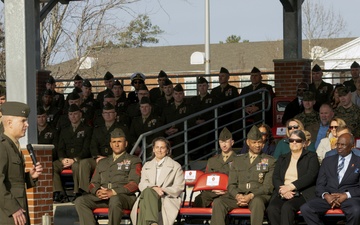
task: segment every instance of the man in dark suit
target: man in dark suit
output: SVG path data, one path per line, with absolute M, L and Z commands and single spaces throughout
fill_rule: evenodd
M 30 112 L 29 106 L 23 103 L 17 102 L 7 102 L 2 104 L 0 110 L 4 127 L 4 132 L 0 137 L 0 202 L 0 224 L 5 224 L 9 225 L 13 224 L 20 225 L 30 224 L 29 214 L 26 193 L 26 188 L 34 187 L 37 180 L 42 171 L 42 167 L 39 162 L 29 171 L 25 173 L 25 160 L 20 148 L 19 139 L 25 135 L 26 130 L 29 125 L 27 119 Z
M 337 144 L 337 154 L 323 159 L 319 173 L 316 186 L 316 192 L 317 198 L 314 199 L 301 206 L 301 211 L 306 223 L 310 225 L 317 224 L 325 224 L 320 216 L 325 214 L 327 210 L 334 208 L 340 208 L 344 213 L 346 217 L 346 225 L 360 225 L 360 158 L 351 152 L 354 145 L 354 138 L 350 133 L 345 133 L 338 137 Z
M 214 200 L 211 221 L 211 225 L 225 225 L 225 219 L 228 212 L 235 208 L 242 207 L 249 207 L 251 214 L 250 220 L 252 225 L 263 225 L 263 218 L 266 204 L 269 202 L 273 190 L 272 177 L 275 166 L 275 160 L 272 156 L 262 153 L 263 144 L 262 135 L 257 127 L 253 125 L 247 136 L 247 143 L 249 147 L 249 152 L 236 157 L 231 165 L 229 176 L 228 192 L 224 195 Z

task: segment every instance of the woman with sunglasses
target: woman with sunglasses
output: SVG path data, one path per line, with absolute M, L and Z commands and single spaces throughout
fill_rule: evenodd
M 330 151 L 332 149 L 336 148 L 337 137 L 337 133 L 336 131 L 339 126 L 343 126 L 347 124 L 345 122 L 343 119 L 339 118 L 333 118 L 330 122 L 330 124 L 329 129 L 325 138 L 321 139 L 321 140 L 316 151 L 320 163 L 321 163 L 325 156 L 326 152 Z
M 268 219 L 272 225 L 287 225 L 294 224 L 295 216 L 299 210 L 301 205 L 303 205 L 307 201 L 315 197 L 315 186 L 319 168 L 319 164 L 316 153 L 306 150 L 306 137 L 304 132 L 300 130 L 295 130 L 291 132 L 288 140 L 289 142 L 290 152 L 279 157 L 276 163 L 273 175 L 273 184 L 275 189 L 267 209 Z
M 288 139 L 292 131 L 297 130 L 304 130 L 304 127 L 301 121 L 297 119 L 291 118 L 293 119 L 289 119 L 286 123 L 286 137 L 280 140 L 276 146 L 275 151 L 273 156 L 277 159 L 278 159 L 280 155 L 288 153 L 290 150 L 289 146 Z

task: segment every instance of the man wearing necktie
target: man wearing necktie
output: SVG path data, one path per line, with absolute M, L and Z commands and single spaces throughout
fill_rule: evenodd
M 228 192 L 222 196 L 214 200 L 211 221 L 211 225 L 225 225 L 225 220 L 228 212 L 235 208 L 242 207 L 248 207 L 251 212 L 250 220 L 252 225 L 263 225 L 263 218 L 266 204 L 269 202 L 273 190 L 272 177 L 275 165 L 275 160 L 273 157 L 262 152 L 263 145 L 262 135 L 257 126 L 253 126 L 247 136 L 247 143 L 249 147 L 249 152 L 235 157 L 231 165 L 229 175 Z
M 307 225 L 320 224 L 324 224 L 323 220 L 320 216 L 325 214 L 327 210 L 334 208 L 340 208 L 344 213 L 346 217 L 346 225 L 360 225 L 360 157 L 352 153 L 352 149 L 354 145 L 354 138 L 350 133 L 345 133 L 338 137 L 336 148 L 337 154 L 332 156 L 326 157 L 322 162 L 319 173 L 316 186 L 316 193 L 317 197 L 303 205 L 300 209 Z

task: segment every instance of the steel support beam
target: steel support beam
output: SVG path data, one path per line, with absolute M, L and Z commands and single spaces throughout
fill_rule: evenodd
M 37 0 L 5 0 L 5 32 L 6 36 L 5 40 L 6 54 L 6 91 L 7 101 L 18 101 L 28 103 L 31 109 L 31 112 L 28 120 L 30 125 L 25 137 L 19 140 L 22 147 L 24 147 L 28 143 L 37 143 L 36 105 L 36 56 L 36 31 L 35 8 L 36 10 L 35 4 L 39 4 Z
M 280 0 L 283 6 L 283 45 L 283 49 L 284 59 L 302 59 L 302 17 L 301 13 L 302 13 L 301 7 L 304 0 Z

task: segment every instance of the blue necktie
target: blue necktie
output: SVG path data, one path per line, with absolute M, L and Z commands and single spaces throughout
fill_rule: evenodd
M 339 175 L 343 168 L 344 168 L 344 164 L 345 158 L 344 157 L 340 157 L 340 158 L 337 171 L 339 183 L 340 181 L 340 175 Z

